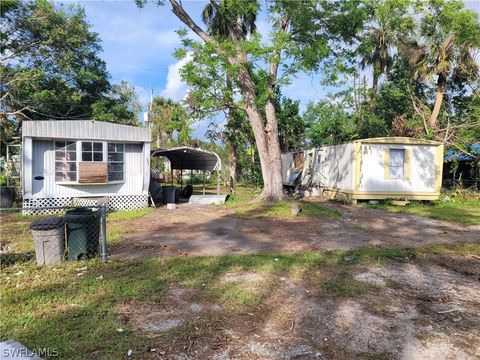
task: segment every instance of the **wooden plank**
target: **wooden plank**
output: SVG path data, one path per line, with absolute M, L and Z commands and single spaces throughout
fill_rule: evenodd
M 108 170 L 106 162 L 79 162 L 79 183 L 108 183 Z

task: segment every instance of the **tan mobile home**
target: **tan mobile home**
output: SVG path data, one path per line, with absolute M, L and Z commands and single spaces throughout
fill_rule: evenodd
M 298 161 L 298 154 L 291 153 L 283 154 L 282 159 L 282 166 L 284 185 L 298 185 L 308 194 L 323 194 L 332 198 L 345 198 L 350 200 L 365 199 L 379 199 L 396 198 L 416 200 L 434 200 L 439 198 L 442 177 L 443 153 L 443 146 L 440 142 L 402 137 L 385 137 L 358 140 L 348 143 L 309 149 L 303 152 L 303 161 Z

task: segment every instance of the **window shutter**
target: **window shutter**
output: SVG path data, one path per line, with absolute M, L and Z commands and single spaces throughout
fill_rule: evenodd
M 405 180 L 409 181 L 411 176 L 411 159 L 412 149 L 408 148 L 406 149 L 405 150 L 404 169 L 404 176 Z
M 390 149 L 387 147 L 385 147 L 384 152 L 384 180 L 389 179 L 390 173 L 389 175 L 390 163 Z

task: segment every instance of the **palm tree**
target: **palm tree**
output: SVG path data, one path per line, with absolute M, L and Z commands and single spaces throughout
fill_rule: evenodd
M 151 121 L 153 133 L 156 139 L 156 144 L 157 148 L 164 146 L 172 146 L 175 142 L 174 137 L 175 130 L 182 138 L 178 140 L 183 143 L 187 143 L 187 135 L 190 131 L 190 127 L 185 113 L 185 109 L 178 103 L 169 98 L 159 97 L 154 97 L 152 104 L 152 116 Z
M 423 45 L 413 44 L 410 52 L 413 56 L 410 57 L 410 64 L 413 68 L 414 78 L 418 80 L 429 80 L 436 76 L 436 94 L 433 109 L 428 120 L 428 125 L 434 130 L 438 130 L 439 126 L 438 121 L 438 117 L 440 113 L 447 85 L 447 80 L 454 75 L 471 81 L 478 76 L 479 67 L 473 56 L 473 48 L 468 44 L 463 44 L 456 35 L 449 33 L 440 38 Z
M 211 0 L 205 7 L 202 12 L 202 21 L 207 25 L 210 35 L 218 37 L 222 40 L 233 41 L 246 38 L 250 34 L 256 32 L 256 11 L 242 13 L 235 11 L 237 9 L 230 0 L 222 0 L 218 2 L 215 0 Z M 228 110 L 225 128 L 225 132 L 222 137 L 227 141 L 230 154 L 230 192 L 235 195 L 236 189 L 237 167 L 237 161 L 239 141 L 238 131 L 240 127 L 239 121 L 245 118 L 233 110 L 233 87 L 231 75 L 227 73 L 225 74 L 226 88 L 226 96 L 225 103 L 230 105 Z
M 207 25 L 210 35 L 217 36 L 222 39 L 235 40 L 246 38 L 251 33 L 256 32 L 256 11 L 245 13 L 240 13 L 235 11 L 236 8 L 231 0 L 222 0 L 218 2 L 215 0 L 211 0 L 205 7 L 202 12 L 202 21 Z
M 393 64 L 393 57 L 394 47 L 400 42 L 401 38 L 405 37 L 411 32 L 412 24 L 412 19 L 406 12 L 411 1 L 407 0 L 379 0 L 375 5 L 373 15 L 370 24 L 366 27 L 366 32 L 362 37 L 363 40 L 358 49 L 361 57 L 360 64 L 362 70 L 369 66 L 373 68 L 372 75 L 371 98 L 370 106 L 373 111 L 375 108 L 375 100 L 378 90 L 378 83 L 381 76 L 388 71 Z
M 384 26 L 370 29 L 366 36 L 365 48 L 369 49 L 363 54 L 360 62 L 362 70 L 369 66 L 373 67 L 372 85 L 371 90 L 373 96 L 377 95 L 378 87 L 378 83 L 380 76 L 386 72 L 391 66 L 393 62 L 393 59 L 390 48 L 394 42 L 394 36 L 392 32 Z
M 414 43 L 409 46 L 409 62 L 413 70 L 414 78 L 420 80 L 430 80 L 436 77 L 436 94 L 433 109 L 427 123 L 435 131 L 439 129 L 438 119 L 447 85 L 448 79 L 455 79 L 464 82 L 471 82 L 479 78 L 479 66 L 474 57 L 474 53 L 478 51 L 480 46 L 480 26 L 477 15 L 463 7 L 463 3 L 454 1 L 447 3 L 431 1 L 429 5 L 425 10 L 428 14 L 421 23 L 421 43 Z

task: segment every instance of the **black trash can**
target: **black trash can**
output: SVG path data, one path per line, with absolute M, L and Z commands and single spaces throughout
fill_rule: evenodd
M 11 208 L 15 199 L 16 195 L 16 188 L 13 186 L 0 186 L 0 199 L 1 207 Z
M 100 211 L 83 208 L 77 208 L 66 212 L 65 219 L 67 231 L 67 248 L 68 260 L 74 261 L 88 259 L 98 256 L 100 225 Z
M 164 195 L 165 203 L 169 204 L 170 203 L 176 203 L 176 190 L 175 186 L 164 186 Z
M 36 262 L 39 265 L 47 265 L 60 263 L 64 260 L 65 242 L 65 223 L 63 217 L 49 217 L 33 221 L 30 226 L 35 246 Z

